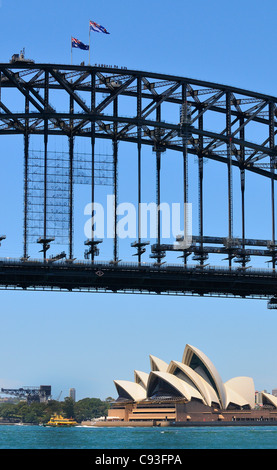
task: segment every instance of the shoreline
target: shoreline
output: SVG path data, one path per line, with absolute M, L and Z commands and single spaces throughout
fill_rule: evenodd
M 124 421 L 116 422 L 99 422 L 93 423 L 85 422 L 82 424 L 83 426 L 99 428 L 116 428 L 125 427 L 134 428 L 138 427 L 157 428 L 163 428 L 192 427 L 242 427 L 265 426 L 277 426 L 277 421 L 270 421 L 266 420 L 252 421 L 227 421 L 226 422 L 220 421 L 203 421 L 171 422 L 147 422 L 143 421 L 137 422 Z
M 220 421 L 208 421 L 204 422 L 200 421 L 180 422 L 155 422 L 157 423 L 143 421 L 139 422 L 119 421 L 121 422 L 91 422 L 83 422 L 75 426 L 56 426 L 60 429 L 63 428 L 82 427 L 86 428 L 87 427 L 97 428 L 101 429 L 106 428 L 172 428 L 206 427 L 273 427 L 277 426 L 277 421 L 258 420 L 260 421 L 228 421 L 224 422 Z M 1 422 L 0 426 L 33 426 L 46 427 L 42 424 L 26 423 L 17 423 Z

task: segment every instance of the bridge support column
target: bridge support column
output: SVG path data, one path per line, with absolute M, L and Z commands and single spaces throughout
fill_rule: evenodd
M 114 263 L 118 263 L 118 252 L 117 229 L 117 215 L 118 193 L 118 152 L 117 129 L 117 124 L 116 119 L 114 125 L 113 148 L 113 154 L 114 176 L 114 248 L 113 259 Z M 118 99 L 116 96 L 113 103 L 113 114 L 114 118 L 118 117 Z
M 199 177 L 199 183 L 198 181 L 199 187 L 199 227 L 200 247 L 200 251 L 201 255 L 200 262 L 200 266 L 203 266 L 205 258 L 206 260 L 207 258 L 207 253 L 205 257 L 203 251 L 203 135 L 199 135 L 199 146 L 198 161 L 199 171 L 198 169 Z M 202 114 L 199 118 L 199 129 L 203 131 L 203 116 Z
M 228 176 L 228 233 L 229 243 L 231 247 L 233 235 L 233 196 L 232 191 L 233 193 L 232 176 L 232 147 L 231 124 L 231 94 L 228 90 L 226 93 L 226 124 L 227 146 L 227 154 Z M 232 261 L 232 257 L 229 253 L 229 266 L 231 269 Z
M 28 232 L 27 234 L 28 226 L 28 218 L 27 220 L 28 212 L 28 176 L 29 154 L 29 121 L 26 117 L 25 122 L 24 145 L 24 237 L 23 244 L 24 242 L 23 254 L 23 258 L 27 260 L 28 254 Z M 25 103 L 25 114 L 29 113 L 29 100 L 26 96 Z
M 48 119 L 47 116 L 44 120 L 44 210 L 44 224 L 43 239 L 41 239 L 43 256 L 44 260 L 46 259 L 46 253 L 50 246 L 47 240 L 47 174 L 48 168 L 47 170 L 48 156 Z M 45 71 L 45 85 L 44 108 L 46 112 L 48 107 L 49 101 L 49 72 Z
M 72 132 L 73 130 L 73 121 L 74 120 L 70 119 L 70 124 L 69 147 L 69 259 L 72 260 L 73 258 L 73 202 L 73 171 L 74 149 L 74 137 Z M 70 97 L 70 115 L 74 114 L 74 101 L 72 95 Z
M 181 127 L 182 144 L 183 164 L 183 195 L 184 217 L 184 237 L 186 237 L 187 228 L 188 228 L 187 210 L 186 206 L 188 202 L 188 153 L 187 151 L 188 139 L 190 135 L 189 126 L 190 123 L 188 117 L 187 91 L 187 83 L 182 83 L 182 100 L 180 121 Z M 184 265 L 187 266 L 187 258 L 189 255 L 184 249 L 183 254 Z
M 155 144 L 154 148 L 156 155 L 156 190 L 157 222 L 156 221 L 157 226 L 156 249 L 156 253 L 153 254 L 152 257 L 156 258 L 158 266 L 162 265 L 161 264 L 161 260 L 165 257 L 165 252 L 161 251 L 161 212 L 160 208 L 161 200 L 161 153 L 165 151 L 165 148 L 161 144 L 160 137 L 161 139 L 161 130 L 159 127 L 156 132 L 155 139 Z M 157 122 L 161 122 L 161 109 L 160 104 L 156 110 L 156 118 Z
M 95 212 L 93 207 L 95 202 L 95 121 L 91 122 L 91 194 L 92 212 L 92 216 L 91 239 L 93 243 L 94 241 L 94 228 L 93 219 Z M 91 73 L 91 112 L 94 112 L 95 108 L 95 73 Z M 91 249 L 91 260 L 93 263 L 95 254 L 95 250 Z
M 137 143 L 138 159 L 138 218 L 137 222 L 138 226 L 138 249 L 137 254 L 138 258 L 138 262 L 141 263 L 142 248 L 141 247 L 141 127 L 139 124 L 138 129 Z M 137 77 L 137 117 L 140 121 L 141 117 L 142 96 L 141 93 L 141 77 Z
M 240 148 L 240 156 L 241 162 L 240 169 L 241 191 L 241 210 L 242 232 L 242 247 L 244 253 L 245 247 L 245 169 L 244 165 L 245 157 L 245 149 L 243 145 L 241 145 Z M 242 117 L 240 120 L 240 138 L 243 142 L 244 141 L 245 133 L 244 131 L 245 129 L 243 124 L 244 120 Z M 241 257 L 242 261 L 242 267 L 246 267 L 246 262 L 247 260 L 245 254 Z
M 157 235 L 158 255 L 158 256 L 157 260 L 159 264 L 161 261 L 160 253 L 161 237 L 161 219 L 160 202 L 161 204 L 160 197 L 160 181 L 161 161 L 161 155 L 160 151 L 156 151 L 156 194 L 157 214 Z
M 277 159 L 275 155 L 270 157 L 271 181 L 271 209 L 272 217 L 271 215 L 272 221 L 272 248 L 273 252 L 272 259 L 272 268 L 275 269 L 276 256 L 275 235 L 275 188 L 274 177 L 276 161 Z M 275 150 L 275 138 L 274 127 L 275 105 L 272 101 L 269 104 L 269 145 L 271 150 Z

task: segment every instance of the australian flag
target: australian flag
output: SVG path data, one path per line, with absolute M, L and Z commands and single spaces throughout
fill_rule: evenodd
M 78 48 L 84 50 L 89 50 L 89 45 L 86 45 L 79 40 L 75 38 L 72 37 L 71 39 L 71 43 L 73 48 Z
M 90 30 L 97 32 L 101 32 L 106 34 L 110 34 L 104 27 L 96 23 L 97 22 L 90 21 L 89 26 L 90 24 Z

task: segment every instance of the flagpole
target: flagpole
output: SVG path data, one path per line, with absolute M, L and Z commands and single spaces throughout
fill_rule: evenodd
M 91 59 L 90 55 L 91 53 L 90 52 L 91 46 L 91 42 L 90 35 L 91 37 L 90 30 L 90 22 L 89 24 L 89 66 L 90 64 L 90 57 Z
M 72 36 L 71 38 L 71 66 L 72 64 Z

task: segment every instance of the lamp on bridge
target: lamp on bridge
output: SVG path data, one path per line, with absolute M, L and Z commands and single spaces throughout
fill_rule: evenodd
M 131 243 L 131 247 L 133 247 L 137 249 L 137 252 L 132 255 L 133 256 L 138 256 L 138 260 L 140 263 L 141 259 L 141 255 L 145 253 L 146 251 L 146 246 L 150 244 L 151 243 L 147 241 L 143 242 L 139 241 L 134 241 L 136 242 Z
M 101 241 L 103 240 L 87 239 L 84 243 L 84 245 L 91 247 L 87 250 L 86 249 L 84 255 L 85 259 L 89 259 L 89 255 L 91 255 L 91 258 L 93 261 L 94 257 L 99 255 L 99 249 L 97 245 L 103 242 Z
M 166 255 L 166 254 L 161 245 L 157 244 L 153 245 L 152 245 L 151 249 L 152 253 L 149 256 L 150 258 L 158 260 L 153 264 L 156 266 L 160 266 L 165 263 L 161 261 Z
M 1 245 L 1 241 L 5 239 L 6 239 L 6 235 L 0 235 L 0 247 Z
M 53 237 L 45 238 L 39 237 L 37 241 L 38 244 L 39 242 L 42 246 L 42 249 L 38 252 L 43 252 L 44 256 L 44 259 L 46 259 L 46 253 L 47 251 L 50 247 L 50 242 L 54 241 L 56 239 Z

